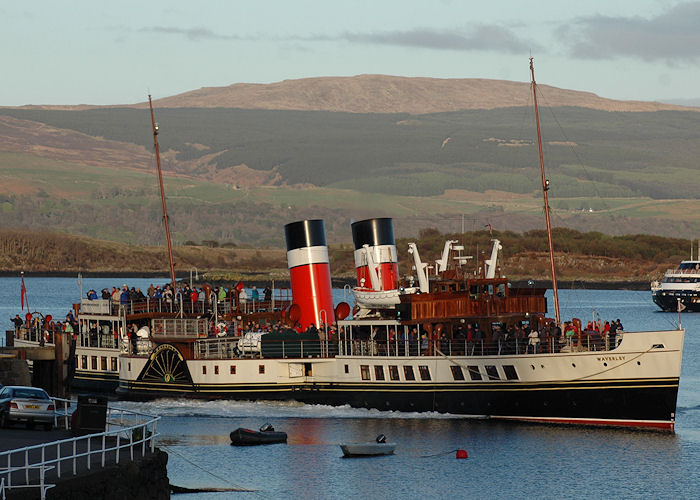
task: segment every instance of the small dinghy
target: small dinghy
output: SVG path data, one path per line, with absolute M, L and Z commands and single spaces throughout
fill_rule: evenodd
M 380 434 L 374 442 L 355 443 L 343 444 L 340 445 L 342 452 L 343 450 L 344 457 L 361 457 L 385 455 L 389 455 L 393 454 L 396 447 L 396 443 L 386 443 L 386 435 Z
M 231 444 L 237 446 L 246 446 L 281 443 L 286 443 L 287 439 L 287 434 L 284 432 L 275 431 L 271 424 L 265 424 L 257 431 L 245 428 L 238 428 L 230 433 Z

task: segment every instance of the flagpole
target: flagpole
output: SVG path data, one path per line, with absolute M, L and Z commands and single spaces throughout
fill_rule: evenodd
M 22 271 L 21 274 L 21 306 L 22 312 L 24 309 L 24 305 L 26 301 L 27 307 L 27 312 L 31 311 L 30 310 L 28 303 L 28 299 L 26 291 L 26 288 L 24 280 L 24 271 Z

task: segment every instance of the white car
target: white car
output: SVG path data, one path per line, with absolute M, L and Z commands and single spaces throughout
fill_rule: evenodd
M 55 412 L 55 405 L 47 393 L 42 389 L 34 387 L 18 386 L 4 386 L 0 391 L 0 427 L 5 427 L 11 423 L 16 422 L 25 422 L 28 429 L 33 428 L 36 423 L 41 423 L 46 430 L 51 430 L 54 424 Z

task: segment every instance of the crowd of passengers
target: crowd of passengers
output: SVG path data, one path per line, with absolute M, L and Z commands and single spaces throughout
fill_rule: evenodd
M 150 285 L 145 294 L 140 288 L 134 287 L 129 288 L 125 283 L 121 288 L 114 287 L 102 289 L 99 295 L 93 288 L 87 292 L 87 300 L 110 300 L 114 303 L 123 304 L 148 300 L 163 301 L 167 303 L 178 303 L 180 299 L 193 303 L 198 302 L 212 302 L 215 298 L 218 302 L 233 301 L 239 301 L 244 304 L 250 301 L 254 303 L 263 300 L 267 302 L 272 301 L 272 289 L 268 286 L 261 291 L 254 285 L 251 290 L 250 297 L 242 286 L 227 288 L 222 286 L 197 288 L 184 283 L 173 291 L 172 284 L 167 284 L 160 286 Z
M 484 332 L 477 323 L 457 323 L 449 332 L 449 326 L 439 325 L 413 326 L 405 332 L 401 327 L 397 333 L 396 328 L 374 327 L 371 331 L 363 327 L 353 329 L 352 341 L 372 342 L 375 355 L 435 355 L 439 353 L 450 355 L 462 355 L 547 353 L 578 349 L 595 350 L 613 350 L 618 344 L 618 334 L 623 332 L 622 322 L 618 319 L 614 321 L 589 322 L 584 329 L 578 320 L 564 322 L 563 329 L 553 322 L 532 328 L 530 325 L 519 322 L 508 325 L 493 324 L 491 333 Z M 341 340 L 346 340 L 345 331 L 341 328 L 338 334 Z

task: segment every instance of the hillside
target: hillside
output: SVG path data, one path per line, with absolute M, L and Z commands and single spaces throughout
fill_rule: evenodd
M 199 91 L 156 101 L 157 106 L 197 105 L 206 107 L 156 107 L 173 238 L 177 242 L 209 240 L 256 246 L 283 247 L 283 224 L 306 217 L 326 219 L 329 242 L 349 242 L 349 222 L 373 216 L 394 216 L 398 235 L 408 235 L 428 226 L 451 232 L 462 222 L 468 230 L 490 224 L 501 230 L 525 231 L 542 227 L 536 136 L 528 83 L 483 80 L 448 80 L 401 78 L 366 75 L 359 77 L 297 80 L 239 90 L 237 86 Z M 585 93 L 540 86 L 545 153 L 555 225 L 619 235 L 642 232 L 692 238 L 700 233 L 697 164 L 700 153 L 700 113 L 660 104 L 610 101 Z M 105 107 L 78 110 L 0 108 L 0 227 L 48 229 L 135 244 L 156 245 L 163 239 L 149 115 L 146 109 Z M 286 107 L 303 109 L 235 109 L 225 105 Z M 487 103 L 492 109 L 455 109 Z M 328 109 L 374 110 L 370 113 L 332 111 Z M 412 114 L 429 109 L 451 111 Z M 199 96 L 190 101 L 177 101 L 184 96 Z M 302 110 L 312 105 L 325 110 Z
M 145 247 L 56 233 L 0 229 L 0 271 L 53 272 L 116 272 L 163 271 L 167 273 L 168 267 L 167 249 L 163 246 L 159 247 Z M 213 269 L 236 269 L 248 271 L 261 268 L 270 269 L 281 268 L 286 271 L 285 253 L 279 250 L 264 250 L 229 248 L 213 248 L 189 245 L 176 247 L 173 252 L 177 271 L 183 272 L 193 268 L 200 270 Z
M 66 272 L 110 273 L 168 272 L 167 254 L 164 247 L 144 247 L 55 233 L 21 231 L 0 229 L 0 273 L 21 271 L 37 273 Z M 675 266 L 685 255 L 687 242 L 683 240 L 636 235 L 612 237 L 598 233 L 587 233 L 558 229 L 554 235 L 556 243 L 556 264 L 563 287 L 578 282 L 647 282 L 661 277 L 665 269 Z M 503 273 L 516 280 L 534 279 L 548 281 L 549 263 L 546 251 L 546 234 L 542 231 L 533 231 L 522 234 L 498 231 L 491 235 L 486 231 L 472 231 L 462 234 L 442 234 L 436 230 L 424 230 L 417 236 L 397 239 L 397 246 L 401 275 L 411 274 L 411 259 L 406 250 L 408 241 L 417 242 L 423 262 L 430 262 L 440 257 L 445 238 L 464 242 L 467 255 L 482 255 L 491 247 L 491 237 L 499 238 L 503 246 L 500 260 Z M 174 248 L 175 268 L 181 275 L 194 268 L 206 276 L 227 280 L 247 279 L 264 280 L 288 280 L 285 251 L 277 250 L 264 250 L 233 248 L 216 248 L 198 245 L 181 245 Z M 330 267 L 334 277 L 352 279 L 355 275 L 352 245 L 339 244 L 330 246 Z
M 207 87 L 166 98 L 154 99 L 155 108 L 231 108 L 277 110 L 326 111 L 356 113 L 407 113 L 416 115 L 467 110 L 526 106 L 531 104 L 530 83 L 488 79 L 445 79 L 367 74 L 349 77 L 322 77 L 288 80 L 267 84 L 239 83 L 224 87 Z M 625 101 L 606 99 L 589 92 L 573 91 L 539 84 L 542 94 L 548 97 L 542 105 L 555 107 L 572 106 L 608 111 L 646 112 L 664 110 L 687 110 L 700 111 L 700 109 L 656 102 Z M 27 106 L 26 109 L 90 109 L 94 106 L 47 106 Z M 147 102 L 118 106 L 147 108 Z

